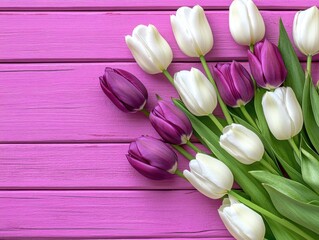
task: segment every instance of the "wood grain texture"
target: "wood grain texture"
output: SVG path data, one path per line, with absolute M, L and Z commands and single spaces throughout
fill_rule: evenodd
M 185 180 L 175 176 L 168 180 L 162 181 L 156 181 L 148 179 L 139 174 L 128 162 L 125 156 L 129 146 L 128 144 L 6 144 L 0 146 L 0 189 L 132 189 L 192 189 L 192 186 Z M 179 164 L 178 168 L 181 170 L 188 168 L 188 161 L 179 155 Z
M 187 6 L 193 6 L 198 4 L 207 9 L 228 9 L 229 6 L 233 0 L 221 0 L 207 1 L 189 0 L 185 0 L 182 2 L 179 0 L 164 0 L 160 1 L 138 0 L 123 0 L 119 1 L 109 0 L 62 0 L 64 1 L 56 0 L 31 0 L 27 1 L 23 0 L 1 0 L 0 10 L 14 10 L 18 11 L 27 10 L 143 10 L 147 9 L 154 10 L 159 10 L 176 9 L 182 5 Z M 295 0 L 254 0 L 255 4 L 261 9 L 303 9 L 318 4 L 318 0 L 309 0 L 305 1 Z
M 163 75 L 149 75 L 145 73 L 134 63 L 100 63 L 96 64 L 16 64 L 0 65 L 0 110 L 1 114 L 0 123 L 0 142 L 30 141 L 59 142 L 71 141 L 76 142 L 126 142 L 144 134 L 158 136 L 151 126 L 147 118 L 142 114 L 125 114 L 118 110 L 104 94 L 100 89 L 98 77 L 104 73 L 105 66 L 122 68 L 135 74 L 146 86 L 149 91 L 149 110 L 155 105 L 156 100 L 155 93 L 161 94 L 162 98 L 168 100 L 173 96 L 178 96 L 174 89 Z M 172 73 L 184 69 L 189 69 L 193 66 L 201 67 L 199 64 L 174 64 L 169 68 Z
M 106 66 L 122 68 L 133 73 L 144 83 L 149 91 L 149 102 L 148 106 L 150 110 L 156 101 L 155 93 L 160 94 L 164 100 L 178 95 L 163 75 L 149 75 L 145 73 L 134 63 L 97 63 L 91 64 L 0 64 L 0 110 L 1 114 L 0 123 L 0 142 L 4 143 L 25 142 L 127 142 L 143 134 L 158 136 L 143 114 L 126 114 L 119 111 L 103 93 L 99 88 L 98 76 L 102 74 Z M 203 69 L 198 63 L 178 63 L 172 65 L 169 69 L 172 74 L 182 69 L 189 69 L 193 66 Z M 319 64 L 313 64 L 313 75 L 315 79 L 319 79 Z M 245 63 L 246 69 L 250 67 Z
M 0 234 L 1 238 L 10 237 L 35 237 L 84 238 L 94 237 L 107 238 L 115 238 L 180 237 L 194 238 L 199 237 L 229 237 L 229 233 L 225 229 L 218 215 L 216 210 L 221 204 L 219 200 L 211 200 L 192 190 L 183 190 L 179 191 L 0 191 Z
M 197 60 L 184 56 L 178 48 L 171 29 L 169 17 L 173 12 L 161 11 L 152 12 L 146 11 L 139 11 L 135 12 L 0 12 L 0 61 L 5 62 L 66 62 L 119 61 L 133 61 L 132 56 L 125 43 L 124 36 L 132 33 L 133 28 L 139 24 L 155 24 L 164 37 L 168 40 L 172 48 L 175 61 L 192 61 Z M 207 16 L 214 33 L 214 49 L 207 55 L 207 59 L 214 60 L 246 59 L 247 48 L 236 44 L 231 37 L 228 26 L 228 11 L 207 11 Z M 291 33 L 293 19 L 295 12 L 287 11 L 263 11 L 262 14 L 266 24 L 266 37 L 277 43 L 279 18 L 281 17 L 286 26 L 288 32 Z

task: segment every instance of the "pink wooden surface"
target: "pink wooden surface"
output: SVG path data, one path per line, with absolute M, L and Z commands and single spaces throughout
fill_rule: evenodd
M 220 201 L 211 201 L 193 190 L 183 190 L 179 191 L 26 191 L 0 191 L 0 237 L 67 237 L 71 238 L 90 237 L 119 238 L 138 237 L 186 237 L 190 238 L 201 237 L 222 237 L 229 236 L 215 210 L 220 206 Z
M 32 2 L 23 0 L 2 0 L 1 2 L 0 9 L 5 10 L 78 10 L 143 10 L 147 9 L 152 10 L 157 10 L 176 9 L 182 5 L 191 6 L 198 4 L 208 9 L 228 9 L 232 0 L 215 0 L 211 1 L 195 0 L 183 0 L 182 2 L 179 0 L 163 0 L 159 1 L 143 0 L 122 0 L 119 2 L 112 0 L 44 0 L 32 0 Z M 304 1 L 300 0 L 280 0 L 282 1 L 274 0 L 255 0 L 256 5 L 261 9 L 273 9 L 271 10 L 280 9 L 301 9 L 318 4 L 318 0 L 308 0 Z
M 170 11 L 157 11 L 153 12 L 147 11 L 93 12 L 85 11 L 87 12 L 3 12 L 0 16 L 0 27 L 1 31 L 0 46 L 0 60 L 4 62 L 82 62 L 111 61 L 133 61 L 132 56 L 125 43 L 124 36 L 132 33 L 133 28 L 139 24 L 155 24 L 164 37 L 168 40 L 173 50 L 175 61 L 182 61 L 197 60 L 186 57 L 178 48 L 172 33 L 169 17 L 174 12 Z M 228 11 L 207 11 L 208 18 L 214 33 L 214 49 L 206 56 L 210 60 L 217 60 L 246 59 L 247 48 L 237 45 L 233 40 L 228 29 Z M 290 34 L 295 11 L 262 11 L 266 25 L 266 37 L 275 42 L 278 40 L 278 24 L 281 16 Z M 315 56 L 315 61 L 319 58 Z
M 197 237 L 216 240 L 231 239 L 216 213 L 221 201 L 209 200 L 192 189 L 190 185 L 178 178 L 161 182 L 147 180 L 135 172 L 128 164 L 124 155 L 131 140 L 142 134 L 157 135 L 142 115 L 126 115 L 117 110 L 105 97 L 99 88 L 98 76 L 102 74 L 105 66 L 119 67 L 130 71 L 142 80 L 150 91 L 149 108 L 155 104 L 154 94 L 158 93 L 165 99 L 177 94 L 162 75 L 151 76 L 144 73 L 134 62 L 124 43 L 124 35 L 131 33 L 134 26 L 140 23 L 154 23 L 173 47 L 175 63 L 168 69 L 173 73 L 181 69 L 188 69 L 192 66 L 200 67 L 196 59 L 188 59 L 179 51 L 173 38 L 168 16 L 181 4 L 192 5 L 198 3 L 205 7 L 214 33 L 215 43 L 213 51 L 208 55 L 208 59 L 215 62 L 236 59 L 246 61 L 246 49 L 235 44 L 231 38 L 228 28 L 228 15 L 227 10 L 230 0 L 202 1 L 186 0 L 181 2 L 176 0 L 151 1 L 147 0 L 124 1 L 84 0 L 1 0 L 0 5 L 0 101 L 0 239 L 38 238 L 87 239 L 97 238 L 144 239 L 192 239 Z M 295 10 L 318 4 L 317 0 L 302 1 L 298 0 L 255 0 L 265 19 L 268 37 L 275 42 L 278 37 L 278 21 L 281 16 L 290 35 Z M 319 78 L 319 64 L 314 67 L 315 77 Z M 187 162 L 181 159 L 180 169 L 185 169 Z

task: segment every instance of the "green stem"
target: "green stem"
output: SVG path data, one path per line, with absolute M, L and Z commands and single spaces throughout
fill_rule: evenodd
M 218 120 L 213 114 L 209 114 L 208 116 L 221 132 L 223 132 L 223 128 L 224 128 L 220 122 Z
M 187 141 L 186 145 L 190 147 L 192 149 L 197 153 L 200 153 L 203 152 L 192 143 L 189 141 Z
M 257 125 L 250 115 L 247 111 L 244 105 L 242 105 L 241 104 L 240 109 L 244 116 L 251 125 L 256 129 L 258 129 L 258 126 Z
M 191 160 L 195 159 L 195 157 L 185 150 L 185 149 L 178 145 L 172 145 L 174 148 L 175 149 L 180 153 L 186 158 L 189 160 Z
M 265 152 L 263 158 L 263 159 L 267 161 L 267 163 L 271 165 L 272 167 L 276 169 L 277 173 L 282 176 L 282 174 L 280 170 L 279 171 L 279 167 L 278 165 L 269 155 L 265 150 Z
M 162 70 L 164 71 L 162 72 L 170 82 L 173 86 L 174 84 L 174 80 L 170 73 L 165 69 L 166 70 Z
M 184 179 L 186 179 L 182 172 L 181 171 L 177 169 L 175 172 L 176 175 Z
M 313 56 L 309 55 L 307 57 L 307 72 L 309 75 L 310 77 L 311 75 L 311 70 L 312 72 L 311 67 L 312 61 L 312 57 Z
M 214 87 L 216 91 L 217 95 L 217 98 L 222 110 L 228 124 L 234 123 L 229 112 L 219 93 L 218 89 L 210 71 L 204 56 L 200 56 L 200 60 L 202 64 L 208 78 Z
M 260 163 L 262 166 L 263 166 L 272 173 L 276 175 L 280 175 L 279 174 L 266 160 L 262 159 L 261 158 Z
M 294 151 L 297 155 L 299 158 L 300 160 L 301 158 L 301 153 L 299 149 L 293 139 L 294 138 L 292 138 L 288 140 L 289 144 L 290 144 Z
M 234 197 L 247 206 L 252 209 L 258 212 L 264 216 L 269 218 L 287 228 L 298 234 L 306 239 L 311 240 L 316 240 L 310 236 L 295 225 L 289 221 L 283 218 L 281 218 L 263 208 L 257 205 L 243 197 L 239 194 L 231 190 L 231 191 L 228 192 L 228 194 Z
M 249 48 L 252 53 L 254 53 L 254 44 L 250 44 Z
M 143 108 L 141 111 L 146 117 L 149 117 L 150 113 L 149 111 Z

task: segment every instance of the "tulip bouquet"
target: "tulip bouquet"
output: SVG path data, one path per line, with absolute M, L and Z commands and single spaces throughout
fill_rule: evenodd
M 318 81 L 313 81 L 311 72 L 312 56 L 319 52 L 319 11 L 316 6 L 297 13 L 294 20 L 293 37 L 296 47 L 307 56 L 306 70 L 302 68 L 282 22 L 279 23 L 280 33 L 278 46 L 264 38 L 265 26 L 262 16 L 251 0 L 233 0 L 229 10 L 229 26 L 232 37 L 238 44 L 247 46 L 247 56 L 251 73 L 237 61 L 208 66 L 204 56 L 213 48 L 213 34 L 204 12 L 200 6 L 179 8 L 170 18 L 174 36 L 179 47 L 186 56 L 198 58 L 202 64 L 205 74 L 198 69 L 193 68 L 175 73 L 173 77 L 167 69 L 172 61 L 173 55 L 170 46 L 153 25 L 139 25 L 133 31 L 132 36 L 125 36 L 126 43 L 137 63 L 144 71 L 150 74 L 163 73 L 179 93 L 180 99 L 164 100 L 159 97 L 157 105 L 150 111 L 145 108 L 148 97 L 147 88 L 134 76 L 125 70 L 108 68 L 100 79 L 102 90 L 121 111 L 133 113 L 140 111 L 146 115 L 162 140 L 147 136 L 141 136 L 130 144 L 127 156 L 129 163 L 140 173 L 146 177 L 158 180 L 169 178 L 175 174 L 185 179 L 204 195 L 212 199 L 224 198 L 218 213 L 229 232 L 237 239 L 319 239 L 319 104 Z M 189 160 L 189 170 L 178 169 L 176 151 Z M 193 133 L 207 151 L 203 151 L 191 142 Z M 232 189 L 234 180 L 241 186 L 240 190 Z M 217 106 L 222 110 L 222 114 L 215 114 Z M 183 145 L 187 145 L 194 151 L 190 152 Z

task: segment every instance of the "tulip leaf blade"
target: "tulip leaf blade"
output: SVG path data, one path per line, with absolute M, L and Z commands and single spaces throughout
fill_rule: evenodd
M 294 222 L 312 231 L 314 239 L 319 239 L 319 220 L 318 216 L 319 210 L 319 206 L 317 205 L 301 202 L 289 197 L 276 189 L 275 187 L 265 184 L 264 186 L 269 194 L 272 201 L 277 210 L 284 216 Z
M 308 203 L 312 201 L 318 201 L 319 199 L 319 195 L 317 194 L 312 190 L 299 182 L 283 177 L 264 171 L 261 171 L 257 170 L 259 171 L 250 171 L 249 173 L 253 176 L 260 182 L 264 185 L 265 184 L 266 184 L 275 188 L 279 191 L 292 198 L 302 202 Z
M 310 96 L 311 104 L 314 117 L 316 123 L 319 128 L 319 111 L 318 113 L 319 109 L 319 95 L 315 88 L 316 87 L 311 87 L 310 90 L 311 91 Z
M 305 182 L 315 191 L 319 194 L 319 155 L 308 146 L 306 142 L 302 139 L 301 144 L 302 151 L 301 162 L 301 170 L 302 176 Z
M 304 125 L 308 136 L 313 146 L 317 153 L 319 153 L 319 129 L 317 125 L 314 117 L 314 113 L 311 106 L 311 101 L 310 97 L 311 93 L 311 88 L 314 88 L 314 85 L 312 83 L 311 78 L 308 74 L 306 77 L 305 85 L 303 91 L 303 95 L 302 108 L 304 120 Z
M 297 56 L 283 23 L 281 19 L 280 20 L 280 30 L 278 46 L 285 64 L 287 71 L 287 76 L 285 82 L 285 86 L 290 86 L 294 91 L 299 102 L 300 104 L 302 101 L 305 75 L 302 67 Z

